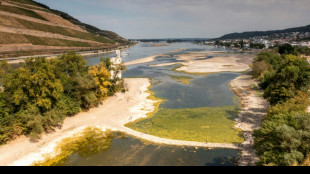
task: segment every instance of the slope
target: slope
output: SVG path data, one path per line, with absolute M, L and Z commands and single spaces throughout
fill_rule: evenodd
M 56 53 L 71 50 L 79 51 L 86 50 L 111 49 L 128 44 L 128 40 L 111 31 L 101 30 L 93 26 L 83 23 L 71 16 L 61 11 L 51 9 L 45 5 L 31 0 L 0 0 L 0 57 L 7 57 L 27 55 L 47 53 Z

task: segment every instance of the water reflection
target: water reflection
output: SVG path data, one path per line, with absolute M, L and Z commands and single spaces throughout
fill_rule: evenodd
M 210 150 L 202 148 L 185 147 L 161 145 L 143 142 L 133 137 L 124 135 L 120 136 L 116 133 L 115 137 L 112 142 L 111 146 L 106 150 L 90 156 L 86 158 L 82 157 L 77 154 L 72 155 L 66 163 L 63 164 L 66 166 L 232 166 L 236 165 L 236 157 L 238 154 L 238 150 L 226 149 L 216 149 Z

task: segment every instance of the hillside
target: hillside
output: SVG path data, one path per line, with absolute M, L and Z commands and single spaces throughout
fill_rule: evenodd
M 251 38 L 259 36 L 270 36 L 268 37 L 275 35 L 283 35 L 295 32 L 305 33 L 310 32 L 310 25 L 305 26 L 290 28 L 282 30 L 278 30 L 262 31 L 255 31 L 247 32 L 237 33 L 233 33 L 227 34 L 219 38 L 218 39 L 218 40 L 233 39 L 237 39 L 239 38 L 244 39 Z
M 109 49 L 128 44 L 128 40 L 111 31 L 101 30 L 93 26 L 83 23 L 66 13 L 52 9 L 45 5 L 31 0 L 0 0 L 0 57 L 5 57 L 18 56 L 48 53 L 56 53 L 71 50 L 81 51 L 84 50 Z

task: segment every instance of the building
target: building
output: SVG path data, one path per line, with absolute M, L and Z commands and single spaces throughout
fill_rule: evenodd
M 116 50 L 116 57 L 111 58 L 110 60 L 112 64 L 112 68 L 115 69 L 122 63 L 122 59 L 120 55 L 121 55 L 120 52 L 120 50 Z M 120 70 L 119 69 L 116 73 L 115 70 L 111 70 L 110 72 L 111 76 L 111 79 L 117 78 L 121 79 L 122 77 L 122 71 Z

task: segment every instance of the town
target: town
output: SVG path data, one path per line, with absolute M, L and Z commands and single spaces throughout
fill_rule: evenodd
M 285 44 L 290 44 L 291 46 L 310 47 L 310 32 L 291 32 L 287 33 L 278 33 L 271 35 L 261 36 L 257 36 L 246 38 L 224 39 L 218 38 L 220 39 L 212 39 L 208 41 L 204 41 L 200 42 L 202 44 L 219 46 L 235 48 L 247 49 L 251 48 L 258 49 L 270 49 L 277 46 Z

